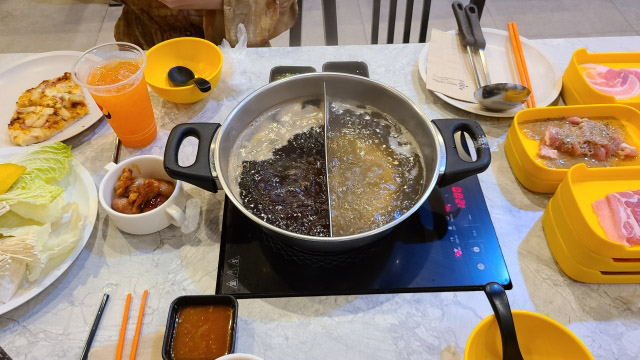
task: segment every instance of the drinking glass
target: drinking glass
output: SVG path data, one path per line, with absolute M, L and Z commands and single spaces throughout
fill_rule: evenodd
M 78 58 L 73 68 L 73 79 L 82 86 L 87 88 L 108 121 L 115 133 L 125 146 L 132 148 L 142 148 L 151 144 L 157 135 L 157 129 L 146 82 L 144 78 L 144 69 L 146 62 L 146 56 L 143 50 L 136 45 L 122 42 L 115 42 L 97 46 L 88 50 Z

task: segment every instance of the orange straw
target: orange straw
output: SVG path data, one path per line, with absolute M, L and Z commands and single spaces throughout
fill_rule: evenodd
M 525 60 L 516 23 L 513 22 L 508 23 L 508 28 L 511 42 L 520 78 L 523 85 L 527 87 L 531 90 L 531 94 L 529 98 L 526 102 L 528 107 L 531 108 L 536 107 L 535 100 L 526 64 L 526 60 Z
M 136 326 L 136 330 L 134 338 L 130 356 L 130 360 L 135 360 L 136 356 L 137 348 L 143 316 L 145 308 L 147 293 L 148 295 L 148 290 L 145 290 L 143 294 L 140 309 Z
M 126 300 L 124 313 L 120 333 L 117 349 L 116 360 L 121 360 L 126 330 L 127 322 L 128 321 L 129 309 L 131 300 L 131 296 L 130 292 L 127 296 Z

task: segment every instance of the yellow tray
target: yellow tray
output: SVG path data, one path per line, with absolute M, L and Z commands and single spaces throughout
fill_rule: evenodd
M 569 254 L 564 244 L 551 214 L 546 209 L 542 219 L 543 228 L 548 245 L 558 265 L 566 275 L 575 280 L 586 283 L 608 283 L 629 284 L 640 283 L 640 272 L 625 272 L 621 271 L 617 272 L 595 270 L 587 268 L 577 263 Z
M 605 168 L 588 168 L 582 163 L 571 168 L 566 179 L 562 182 L 554 196 L 561 202 L 563 209 L 572 209 L 564 215 L 571 220 L 565 228 L 565 224 L 558 224 L 562 234 L 572 230 L 581 243 L 594 253 L 601 256 L 615 258 L 640 259 L 640 246 L 629 247 L 620 243 L 608 240 L 602 227 L 599 222 L 592 206 L 593 202 L 603 198 L 609 193 L 640 189 L 640 169 L 633 167 Z
M 557 232 L 562 234 L 561 238 L 555 239 L 555 241 L 561 241 L 567 253 L 571 255 L 572 260 L 584 268 L 608 272 L 638 272 L 640 275 L 640 258 L 627 257 L 623 258 L 615 258 L 603 256 L 593 252 L 583 244 L 579 235 L 581 232 L 571 226 L 572 222 L 569 216 L 572 212 L 568 212 L 562 205 L 561 200 L 554 196 L 550 201 L 545 211 L 551 218 Z
M 527 122 L 541 120 L 549 118 L 555 118 L 575 116 L 592 118 L 597 117 L 612 117 L 621 121 L 625 129 L 624 139 L 627 143 L 636 146 L 640 149 L 640 112 L 628 106 L 622 105 L 610 104 L 608 105 L 588 105 L 553 107 L 526 109 L 517 113 L 509 129 L 505 143 L 505 154 L 513 172 L 520 183 L 527 189 L 535 192 L 548 193 L 554 192 L 567 173 L 569 169 L 556 169 L 547 167 L 538 158 L 539 141 L 528 138 L 519 125 Z M 640 166 L 640 157 L 635 159 L 623 161 L 628 166 Z
M 580 49 L 575 51 L 562 77 L 563 84 L 562 95 L 565 103 L 569 105 L 592 104 L 624 104 L 640 110 L 640 95 L 626 100 L 616 100 L 614 96 L 603 94 L 593 89 L 583 76 L 584 68 L 580 65 L 592 63 L 618 69 L 625 68 L 640 68 L 640 53 L 588 53 L 586 49 Z

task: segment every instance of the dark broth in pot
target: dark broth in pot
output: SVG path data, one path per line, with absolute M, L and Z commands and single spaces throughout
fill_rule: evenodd
M 301 234 L 317 236 L 330 236 L 324 143 L 324 104 L 318 99 L 300 99 L 272 107 L 256 118 L 240 136 L 233 149 L 230 165 L 233 180 L 232 190 L 248 211 L 268 223 L 282 229 Z
M 316 236 L 329 236 L 329 211 L 327 195 L 325 156 L 323 127 L 314 127 L 304 132 L 293 135 L 285 145 L 274 150 L 271 158 L 258 161 L 253 160 L 243 161 L 239 184 L 241 201 L 247 209 L 267 222 L 280 228 L 297 233 Z

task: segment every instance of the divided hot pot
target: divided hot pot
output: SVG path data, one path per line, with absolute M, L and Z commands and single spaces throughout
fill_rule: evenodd
M 461 179 L 484 171 L 490 165 L 490 151 L 483 131 L 476 121 L 461 119 L 443 119 L 430 121 L 424 113 L 410 100 L 398 91 L 379 82 L 360 76 L 341 73 L 322 72 L 297 75 L 278 80 L 259 89 L 241 101 L 229 115 L 223 125 L 207 123 L 189 123 L 176 126 L 170 134 L 165 151 L 165 169 L 170 176 L 190 183 L 212 192 L 223 190 L 231 202 L 247 216 L 269 233 L 277 236 L 290 245 L 305 250 L 323 252 L 335 252 L 344 251 L 367 244 L 381 237 L 417 210 L 429 195 L 434 187 L 451 184 Z M 234 147 L 241 135 L 264 111 L 277 104 L 299 98 L 318 98 L 326 101 L 325 96 L 330 94 L 330 99 L 338 99 L 361 105 L 372 106 L 389 115 L 404 127 L 415 138 L 424 171 L 424 181 L 417 199 L 408 210 L 398 214 L 393 220 L 374 229 L 360 233 L 341 236 L 315 236 L 296 233 L 269 223 L 248 210 L 233 188 L 236 180 L 230 170 L 230 161 Z M 195 162 L 189 166 L 181 166 L 178 162 L 178 153 L 183 140 L 191 135 L 199 140 Z M 460 131 L 469 135 L 473 141 L 477 158 L 469 162 L 461 159 L 456 146 L 454 135 Z

